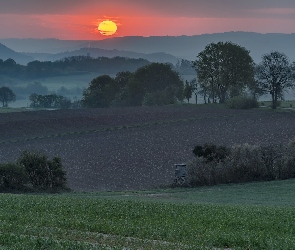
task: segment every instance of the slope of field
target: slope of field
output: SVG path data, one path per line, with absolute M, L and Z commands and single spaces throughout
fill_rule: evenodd
M 0 162 L 15 160 L 22 150 L 41 150 L 50 156 L 59 155 L 62 159 L 68 175 L 69 185 L 72 189 L 84 191 L 146 189 L 171 184 L 174 173 L 174 164 L 188 161 L 193 157 L 192 150 L 195 145 L 210 142 L 218 144 L 229 145 L 240 143 L 248 143 L 264 145 L 271 144 L 285 143 L 295 136 L 295 115 L 287 112 L 282 113 L 263 110 L 230 110 L 221 108 L 205 106 L 187 105 L 183 106 L 147 107 L 97 109 L 44 111 L 0 114 Z

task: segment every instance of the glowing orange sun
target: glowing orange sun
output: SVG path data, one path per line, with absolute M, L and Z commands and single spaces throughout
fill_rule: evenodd
M 101 34 L 105 36 L 110 36 L 116 33 L 117 29 L 117 27 L 116 23 L 113 23 L 115 22 L 108 20 L 104 20 L 106 21 L 103 21 L 99 24 L 98 29 Z

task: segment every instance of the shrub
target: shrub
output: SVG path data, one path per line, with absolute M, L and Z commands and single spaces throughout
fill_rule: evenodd
M 25 170 L 29 178 L 30 183 L 32 184 L 33 188 L 43 190 L 58 190 L 66 188 L 66 174 L 63 170 L 61 160 L 59 157 L 55 157 L 50 161 L 47 156 L 39 152 L 35 152 L 23 151 L 19 158 L 18 162 Z
M 208 162 L 206 158 L 201 157 L 197 157 L 187 164 L 187 181 L 190 186 L 205 186 L 210 185 L 208 186 L 214 185 L 220 183 L 225 183 L 220 181 L 220 177 L 224 176 L 223 175 L 224 162 Z
M 271 145 L 269 146 L 265 146 L 260 148 L 261 152 L 261 157 L 263 164 L 266 168 L 267 173 L 266 174 L 266 180 L 270 180 L 281 179 L 281 171 L 283 167 L 283 152 L 280 150 L 284 147 L 280 146 L 275 146 Z
M 211 144 L 204 144 L 204 146 L 196 146 L 194 150 L 196 158 L 187 164 L 187 175 L 188 183 L 192 186 L 213 185 L 227 183 L 238 183 L 256 181 L 262 181 L 295 178 L 295 138 L 286 146 L 279 145 L 263 146 L 255 146 L 247 144 L 240 145 L 236 145 L 230 148 L 221 147 Z
M 236 145 L 232 147 L 231 146 L 230 155 L 227 159 L 225 165 L 224 173 L 226 177 L 226 183 L 236 183 L 254 181 L 259 181 L 265 179 L 266 175 L 266 169 L 261 158 L 261 151 L 260 147 L 247 144 L 241 145 Z
M 259 104 L 257 100 L 249 97 L 236 97 L 229 99 L 227 102 L 227 106 L 232 109 L 247 109 L 258 108 L 259 106 Z
M 217 146 L 213 144 L 205 144 L 202 146 L 198 145 L 194 148 L 193 153 L 198 157 L 204 157 L 208 163 L 209 162 L 214 161 L 218 162 L 222 161 L 226 158 L 228 154 L 228 150 L 226 147 L 222 146 Z
M 28 177 L 26 173 L 24 168 L 16 164 L 12 163 L 2 163 L 4 164 L 0 164 L 0 190 L 3 191 L 22 190 L 26 189 L 25 186 L 28 182 Z

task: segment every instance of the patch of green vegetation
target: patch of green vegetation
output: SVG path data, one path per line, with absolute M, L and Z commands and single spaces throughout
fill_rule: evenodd
M 179 188 L 139 191 L 119 192 L 91 193 L 82 194 L 77 192 L 75 195 L 80 196 L 95 197 L 122 200 L 146 201 L 153 202 L 161 202 L 189 204 L 208 204 L 231 205 L 260 206 L 295 206 L 295 198 L 291 190 L 295 190 L 295 179 L 288 179 L 290 180 L 262 182 L 256 182 L 239 184 L 221 185 L 192 188 Z
M 17 112 L 32 111 L 32 109 L 20 108 L 13 108 L 5 107 L 1 107 L 0 109 L 0 113 L 8 113 Z
M 134 192 L 115 192 L 54 195 L 22 195 L 0 194 L 0 246 L 4 248 L 23 249 L 120 249 L 211 249 L 215 248 L 246 249 L 293 249 L 295 238 L 293 231 L 295 224 L 294 192 L 295 180 L 282 181 L 246 184 L 242 185 L 229 185 L 191 189 L 181 189 Z
M 277 108 L 294 108 L 295 110 L 295 100 L 287 100 L 285 101 L 280 101 L 280 106 Z M 260 104 L 261 106 L 265 106 L 271 108 L 272 106 L 272 102 L 270 101 L 264 101 L 260 102 Z

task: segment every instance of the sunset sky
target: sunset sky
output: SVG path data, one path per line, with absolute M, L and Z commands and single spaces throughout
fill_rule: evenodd
M 0 0 L 0 38 L 54 38 L 76 40 L 97 40 L 106 38 L 98 31 L 97 27 L 102 20 L 112 20 L 119 26 L 115 36 L 160 36 L 197 35 L 207 33 L 212 33 L 232 31 L 247 31 L 265 33 L 295 33 L 295 0 L 49 0 Z

